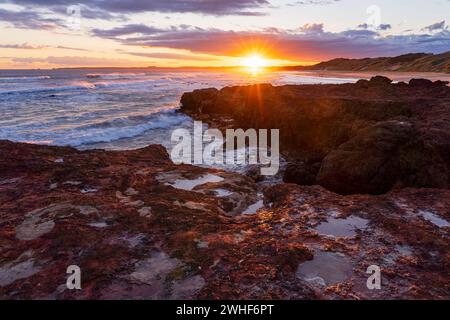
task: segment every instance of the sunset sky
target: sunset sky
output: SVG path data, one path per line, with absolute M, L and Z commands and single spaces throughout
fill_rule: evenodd
M 36 68 L 113 66 L 118 67 L 136 67 L 155 66 L 166 67 L 189 66 L 223 66 L 240 65 L 245 57 L 256 54 L 266 58 L 270 65 L 309 64 L 338 57 L 354 58 L 397 55 L 412 52 L 425 52 L 438 53 L 450 50 L 450 0 L 277 0 L 153 0 L 149 1 L 129 0 L 79 0 L 72 3 L 61 0 L 20 0 L 10 1 L 0 0 L 0 68 Z

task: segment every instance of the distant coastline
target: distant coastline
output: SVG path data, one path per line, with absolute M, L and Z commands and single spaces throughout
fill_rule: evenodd
M 296 70 L 350 71 L 365 71 L 414 72 L 433 72 L 450 73 L 450 51 L 439 54 L 419 53 L 413 53 L 392 57 L 367 58 L 359 59 L 351 59 L 339 58 L 324 62 L 315 65 L 298 67 Z
M 450 74 L 450 50 L 441 54 L 421 53 L 411 53 L 393 57 L 386 57 L 364 58 L 359 59 L 337 58 L 331 60 L 309 65 L 273 66 L 264 68 L 269 71 L 302 71 L 353 72 L 382 72 L 395 74 L 400 72 L 405 73 L 419 72 L 421 73 Z M 29 70 L 103 70 L 107 69 L 120 70 L 132 70 L 143 69 L 163 71 L 178 71 L 176 70 L 185 71 L 191 70 L 202 71 L 237 71 L 242 70 L 242 66 L 219 66 L 203 67 L 193 66 L 167 67 L 148 66 L 144 67 L 82 67 L 60 68 L 45 69 L 39 68 Z M 1 69 L 4 70 L 25 70 L 23 69 Z

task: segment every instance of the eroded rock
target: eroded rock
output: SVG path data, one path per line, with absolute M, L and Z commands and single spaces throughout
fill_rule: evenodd
M 361 193 L 382 194 L 394 189 L 406 187 L 449 188 L 450 181 L 450 87 L 442 83 L 421 79 L 413 79 L 408 83 L 394 83 L 386 77 L 377 76 L 368 81 L 362 80 L 355 84 L 327 85 L 290 85 L 275 87 L 269 84 L 245 86 L 227 87 L 220 90 L 210 89 L 198 90 L 184 94 L 181 101 L 183 111 L 218 128 L 224 128 L 223 118 L 233 118 L 233 127 L 244 128 L 265 129 L 280 128 L 280 144 L 283 154 L 289 163 L 284 176 L 285 182 L 303 185 L 321 185 L 332 191 L 343 194 L 356 194 Z
M 174 165 L 159 145 L 132 151 L 111 152 L 98 150 L 83 152 L 72 149 L 0 142 L 1 159 L 0 181 L 21 176 L 20 182 L 0 184 L 0 299 L 290 299 L 448 299 L 448 263 L 450 194 L 446 189 L 401 189 L 380 196 L 366 195 L 339 195 L 321 187 L 284 184 L 264 187 L 264 195 L 258 195 L 259 188 L 252 179 L 234 173 L 185 165 Z M 174 188 L 170 182 L 180 179 L 193 180 L 208 174 L 219 176 L 224 180 L 197 185 L 190 190 Z M 64 290 L 68 265 L 78 265 L 82 271 L 82 290 Z M 366 288 L 367 268 L 377 264 L 382 270 L 382 290 L 371 291 Z M 310 275 L 304 267 L 321 260 L 321 255 L 340 266 L 337 275 L 318 267 L 320 274 Z M 250 214 L 240 214 L 260 199 L 265 206 Z M 97 193 L 82 193 L 79 188 L 96 185 Z M 77 186 L 62 183 L 69 180 L 83 182 Z M 343 228 L 346 233 L 333 236 L 328 234 Z M 64 157 L 64 163 L 54 163 L 55 157 Z M 48 188 L 51 183 L 59 183 L 53 191 Z M 216 190 L 230 191 L 222 196 Z

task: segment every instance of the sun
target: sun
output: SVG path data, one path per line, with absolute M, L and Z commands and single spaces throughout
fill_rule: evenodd
M 268 65 L 268 61 L 262 56 L 257 54 L 253 54 L 242 58 L 241 65 L 244 67 L 253 74 L 256 74 L 262 71 L 262 69 Z

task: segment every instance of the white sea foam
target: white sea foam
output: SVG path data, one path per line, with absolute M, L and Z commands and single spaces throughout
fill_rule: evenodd
M 32 81 L 46 79 L 51 79 L 51 76 L 29 76 L 13 77 L 3 76 L 5 77 L 0 76 L 0 82 L 5 82 L 24 81 Z
M 36 93 L 44 93 L 61 92 L 79 90 L 91 89 L 95 88 L 95 84 L 85 83 L 80 83 L 76 85 L 57 86 L 53 87 L 37 87 L 22 89 L 6 90 L 4 91 L 0 89 L 0 94 L 13 94 Z
M 33 133 L 25 132 L 11 128 L 0 127 L 0 135 L 5 139 L 16 141 L 28 142 L 75 147 L 87 144 L 115 141 L 121 139 L 134 137 L 142 134 L 147 131 L 154 129 L 164 129 L 169 128 L 191 120 L 185 115 L 176 113 L 174 109 L 167 111 L 159 112 L 147 116 L 119 118 L 92 124 L 85 124 L 77 126 L 71 126 L 69 130 L 64 128 L 57 130 L 39 130 L 35 125 Z
M 87 71 L 75 70 L 49 70 L 42 74 L 38 74 L 34 71 L 0 71 L 0 139 L 56 145 L 69 145 L 81 148 L 129 148 L 140 147 L 155 143 L 170 144 L 170 137 L 172 130 L 182 127 L 189 128 L 193 119 L 176 112 L 182 93 L 205 87 L 221 87 L 261 82 L 277 84 L 311 82 L 323 82 L 324 78 L 317 79 L 312 77 L 299 76 L 295 73 L 275 73 L 262 76 L 256 79 L 242 74 L 211 72 L 172 72 L 150 71 L 146 69 L 138 70 L 119 71 L 91 70 Z M 331 82 L 342 82 L 335 79 L 327 79 Z
M 92 74 L 88 74 L 87 73 L 86 78 L 91 79 L 113 79 L 111 80 L 118 79 L 124 79 L 139 78 L 144 77 L 148 74 L 144 73 L 94 73 Z

